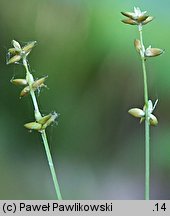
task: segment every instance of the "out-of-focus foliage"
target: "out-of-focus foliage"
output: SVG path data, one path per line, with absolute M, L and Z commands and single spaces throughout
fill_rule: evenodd
M 34 0 L 24 1 L 18 0 L 12 1 L 0 0 L 0 99 L 1 103 L 0 108 L 1 112 L 0 125 L 0 199 L 55 199 L 55 194 L 42 142 L 38 133 L 34 132 L 30 133 L 22 126 L 26 123 L 33 120 L 33 108 L 30 97 L 19 99 L 20 88 L 16 88 L 9 82 L 12 77 L 24 78 L 25 72 L 22 65 L 6 65 L 6 54 L 12 39 L 22 42 L 35 40 L 39 43 L 29 56 L 29 62 L 35 77 L 49 76 L 47 82 L 49 90 L 44 89 L 38 97 L 42 113 L 47 114 L 54 110 L 60 113 L 58 124 L 48 129 L 49 141 L 64 199 L 143 199 L 144 189 L 144 125 L 129 116 L 127 112 L 130 107 L 143 107 L 143 80 L 140 60 L 133 46 L 133 40 L 138 37 L 137 27 L 133 26 L 126 26 L 120 22 L 122 18 L 120 11 L 131 11 L 134 6 L 139 6 L 143 10 L 147 10 L 149 14 L 156 17 L 154 21 L 144 27 L 144 39 L 146 46 L 165 48 L 165 54 L 161 56 L 147 61 L 150 100 L 155 101 L 158 97 L 159 101 L 155 113 L 159 121 L 158 127 L 151 129 L 151 199 L 170 199 L 169 183 L 170 179 L 170 83 L 169 61 L 170 57 L 169 1 L 162 1 L 150 2 L 145 0 L 138 4 L 138 1 L 84 0 Z

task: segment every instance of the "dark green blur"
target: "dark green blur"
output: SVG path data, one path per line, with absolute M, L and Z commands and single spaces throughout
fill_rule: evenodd
M 142 108 L 144 103 L 143 94 L 143 79 L 140 59 L 133 46 L 133 40 L 138 37 L 137 26 L 129 26 L 119 22 L 123 17 L 119 11 L 132 11 L 134 6 L 139 6 L 142 11 L 147 10 L 150 15 L 155 16 L 155 20 L 145 26 L 143 34 L 145 45 L 166 49 L 165 53 L 159 57 L 151 58 L 147 61 L 147 66 L 149 93 L 149 98 L 154 101 L 159 100 L 157 107 L 154 113 L 157 117 L 159 122 L 158 126 L 151 129 L 151 199 L 170 199 L 170 57 L 170 17 L 169 12 L 170 4 L 167 0 L 152 2 L 145 1 L 136 1 L 90 0 L 31 0 L 27 1 L 19 0 L 12 1 L 8 0 L 0 0 L 0 133 L 0 199 L 56 199 L 54 189 L 42 141 L 38 133 L 29 131 L 23 127 L 24 124 L 34 120 L 32 101 L 29 96 L 19 100 L 20 87 L 13 86 L 10 82 L 11 77 L 24 78 L 25 72 L 22 65 L 6 65 L 6 59 L 7 49 L 11 47 L 12 38 L 22 43 L 33 40 L 38 42 L 37 46 L 33 49 L 29 56 L 29 63 L 35 78 L 39 78 L 44 75 L 48 75 L 47 83 L 49 90 L 43 89 L 38 97 L 40 108 L 43 114 L 47 114 L 52 111 L 60 113 L 58 123 L 47 129 L 50 146 L 62 192 L 64 199 L 144 199 L 144 124 L 139 124 L 138 120 L 130 116 L 127 112 L 129 108 L 136 107 Z

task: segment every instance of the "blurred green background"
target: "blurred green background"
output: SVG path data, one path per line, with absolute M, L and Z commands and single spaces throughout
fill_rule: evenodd
M 40 135 L 35 132 L 30 133 L 22 126 L 34 119 L 32 102 L 29 96 L 19 100 L 20 88 L 12 85 L 9 80 L 13 77 L 24 78 L 25 72 L 22 65 L 6 65 L 6 54 L 12 39 L 25 43 L 35 39 L 38 43 L 29 56 L 29 62 L 35 78 L 45 75 L 49 76 L 47 83 L 49 90 L 44 89 L 38 97 L 39 102 L 42 113 L 47 114 L 54 110 L 60 113 L 58 124 L 51 127 L 47 131 L 56 169 L 64 199 L 144 199 L 144 124 L 140 125 L 138 120 L 128 115 L 128 109 L 134 107 L 143 107 L 143 80 L 140 59 L 133 46 L 133 40 L 138 37 L 137 26 L 129 26 L 119 22 L 123 17 L 119 11 L 132 11 L 134 6 L 139 6 L 142 11 L 147 10 L 149 14 L 156 17 L 154 21 L 144 27 L 144 40 L 146 45 L 165 49 L 165 54 L 156 58 L 152 58 L 147 61 L 147 67 L 150 99 L 154 101 L 158 98 L 159 102 L 154 113 L 159 121 L 159 125 L 151 130 L 151 199 L 170 199 L 170 110 L 170 18 L 170 4 L 169 0 L 147 1 L 78 0 L 31 0 L 27 1 L 19 0 L 0 0 L 0 97 L 1 105 L 0 132 L 1 136 L 0 147 L 0 199 L 56 199 L 47 161 Z

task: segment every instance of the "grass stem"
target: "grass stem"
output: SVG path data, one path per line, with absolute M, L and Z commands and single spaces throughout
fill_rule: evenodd
M 55 189 L 58 199 L 58 200 L 62 200 L 62 196 L 61 194 L 59 185 L 56 174 L 54 167 L 54 166 L 51 155 L 48 143 L 46 133 L 44 129 L 41 133 L 41 134 L 43 141 L 47 157 L 49 166 L 50 168 L 51 174 L 52 176 Z
M 141 56 L 142 66 L 143 73 L 144 85 L 144 92 L 145 108 L 145 143 L 145 200 L 149 200 L 150 198 L 150 139 L 149 141 L 150 133 L 150 125 L 149 121 L 148 106 L 148 95 L 147 78 L 146 67 L 145 62 L 145 58 L 144 53 L 145 49 L 143 43 L 142 31 L 142 27 L 140 26 L 139 25 L 140 40 L 142 48 Z

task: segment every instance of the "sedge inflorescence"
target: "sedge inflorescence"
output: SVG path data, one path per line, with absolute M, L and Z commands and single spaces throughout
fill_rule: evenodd
M 142 31 L 143 25 L 145 25 L 151 22 L 154 18 L 153 16 L 146 15 L 147 11 L 144 11 L 142 12 L 139 7 L 134 7 L 134 11 L 132 12 L 121 12 L 126 18 L 122 20 L 123 23 L 131 25 L 137 25 L 140 35 L 140 39 L 135 39 L 134 41 L 134 45 L 136 50 L 139 54 L 143 62 L 147 60 L 147 58 L 151 57 L 155 57 L 161 55 L 164 51 L 163 49 L 157 48 L 152 48 L 150 44 L 146 49 L 143 43 Z M 151 100 L 148 100 L 147 90 L 145 85 L 145 102 L 143 110 L 142 110 L 138 108 L 133 108 L 128 111 L 132 116 L 139 118 L 141 118 L 141 122 L 145 119 L 147 118 L 150 125 L 154 126 L 158 124 L 158 120 L 157 119 L 152 113 L 156 105 L 158 100 L 156 102 L 154 106 Z M 147 84 L 146 83 L 144 80 L 145 84 Z
M 24 86 L 20 93 L 20 98 L 26 96 L 31 93 L 34 94 L 33 92 L 38 91 L 43 87 L 47 87 L 44 83 L 46 80 L 48 76 L 45 76 L 35 80 L 34 79 L 31 73 L 27 70 L 25 78 L 12 78 L 11 81 L 12 84 L 20 86 Z M 26 70 L 27 68 L 27 57 L 33 48 L 37 43 L 36 41 L 32 41 L 27 43 L 25 46 L 21 47 L 20 43 L 15 40 L 12 40 L 12 43 L 13 47 L 8 49 L 8 53 L 9 59 L 7 60 L 7 64 L 17 63 L 23 60 L 23 65 L 26 66 Z M 38 110 L 35 110 L 35 121 L 33 122 L 27 123 L 24 125 L 27 129 L 41 131 L 47 129 L 45 128 L 54 122 L 55 122 L 58 116 L 57 112 L 52 112 L 47 115 L 43 116 L 40 114 Z M 38 116 L 37 114 L 38 111 Z

